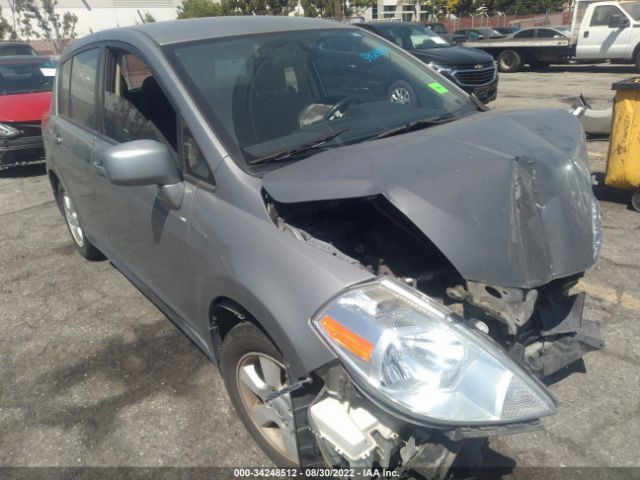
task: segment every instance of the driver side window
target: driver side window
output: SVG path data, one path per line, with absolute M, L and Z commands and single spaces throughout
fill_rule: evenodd
M 173 155 L 177 159 L 177 132 L 176 113 L 160 85 L 143 60 L 131 53 L 118 49 L 110 49 L 109 53 L 104 96 L 104 134 L 118 142 L 125 142 L 142 139 L 158 140 L 168 146 Z
M 624 17 L 624 15 L 621 10 L 617 7 L 612 5 L 605 5 L 603 6 L 597 6 L 594 10 L 594 12 L 589 26 L 604 26 L 608 27 L 610 21 L 612 16 L 616 15 Z

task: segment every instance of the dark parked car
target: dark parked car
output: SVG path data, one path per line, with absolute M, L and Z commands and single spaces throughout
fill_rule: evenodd
M 0 57 L 7 56 L 28 55 L 32 56 L 36 56 L 39 54 L 29 44 L 21 42 L 0 42 Z
M 517 27 L 495 27 L 494 30 L 504 35 L 511 35 L 521 30 Z
M 465 36 L 460 34 L 450 33 L 444 24 L 440 23 L 424 23 L 423 25 L 446 40 L 453 44 L 461 43 L 466 40 Z
M 9 56 L 0 58 L 0 170 L 13 166 L 44 162 L 44 153 L 42 140 L 41 121 L 42 117 L 49 109 L 51 101 L 51 93 L 55 76 L 55 68 L 52 63 L 50 57 L 28 56 Z
M 464 36 L 465 41 L 477 41 L 495 39 L 505 38 L 507 35 L 503 34 L 492 28 L 468 28 L 464 29 L 457 30 L 453 33 Z
M 540 417 L 555 414 L 556 402 L 541 380 L 581 358 L 585 352 L 603 347 L 596 322 L 581 318 L 584 296 L 570 290 L 597 258 L 601 240 L 600 210 L 592 192 L 583 130 L 577 118 L 564 111 L 490 111 L 406 51 L 365 30 L 337 22 L 305 18 L 237 16 L 158 22 L 104 31 L 77 40 L 61 57 L 50 119 L 44 125 L 48 176 L 78 253 L 91 260 L 105 256 L 183 330 L 221 370 L 229 396 L 246 428 L 277 466 L 341 466 L 341 476 L 371 476 L 360 469 L 386 468 L 417 479 L 445 473 L 460 451 L 476 465 L 488 435 L 531 431 Z M 410 86 L 411 100 L 399 101 L 399 90 Z
M 491 55 L 481 50 L 452 45 L 426 26 L 420 24 L 393 22 L 374 22 L 357 25 L 379 35 L 407 50 L 424 62 L 430 65 L 468 93 L 472 93 L 485 103 L 495 100 L 497 95 L 498 79 L 497 69 Z

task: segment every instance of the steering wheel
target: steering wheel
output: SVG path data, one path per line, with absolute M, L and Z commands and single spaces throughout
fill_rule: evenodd
M 335 104 L 324 114 L 323 119 L 325 121 L 329 121 L 333 120 L 338 112 L 342 112 L 347 110 L 346 106 L 347 107 L 354 103 L 361 104 L 365 102 L 361 98 L 353 96 L 349 96 L 341 99 Z

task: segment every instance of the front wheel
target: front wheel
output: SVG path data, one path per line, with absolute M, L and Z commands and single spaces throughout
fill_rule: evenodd
M 299 465 L 295 423 L 292 403 L 289 393 L 269 401 L 268 395 L 280 390 L 288 385 L 288 377 L 286 363 L 282 355 L 264 333 L 251 323 L 241 323 L 234 327 L 224 339 L 221 351 L 221 369 L 227 391 L 241 420 L 254 439 L 271 460 L 278 466 L 295 467 Z
M 518 52 L 511 50 L 506 50 L 499 53 L 498 60 L 497 59 L 498 67 L 500 72 L 509 73 L 518 72 L 522 65 L 522 59 Z
M 393 83 L 389 88 L 387 97 L 390 102 L 404 105 L 413 106 L 417 106 L 417 99 L 415 91 L 411 85 L 405 81 L 400 80 Z
M 637 72 L 640 72 L 640 50 L 635 54 L 634 59 L 635 68 Z

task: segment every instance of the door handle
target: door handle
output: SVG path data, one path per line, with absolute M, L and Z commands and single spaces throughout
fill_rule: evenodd
M 585 31 L 583 35 L 583 38 L 588 38 L 589 36 L 589 31 Z
M 97 174 L 102 175 L 100 176 L 105 176 L 105 172 L 103 163 L 102 159 L 99 159 L 94 161 L 94 166 Z

